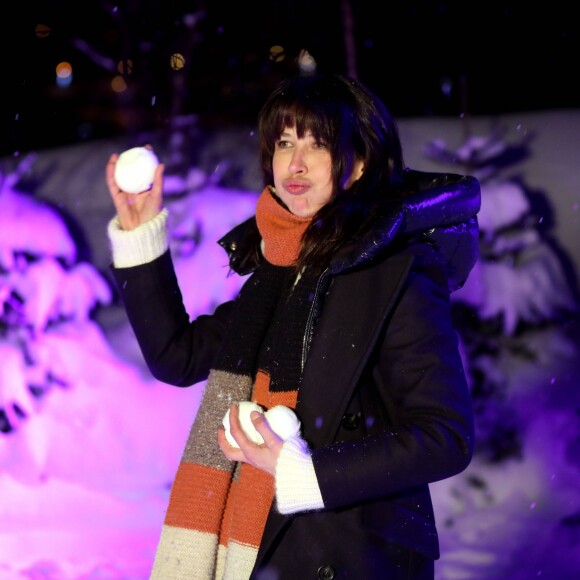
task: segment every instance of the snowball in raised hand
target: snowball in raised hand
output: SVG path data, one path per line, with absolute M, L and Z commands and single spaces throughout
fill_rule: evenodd
M 159 160 L 153 151 L 145 147 L 135 147 L 122 152 L 119 156 L 116 163 L 114 175 L 116 183 L 121 190 L 130 194 L 138 194 L 151 188 L 156 167 L 158 166 Z

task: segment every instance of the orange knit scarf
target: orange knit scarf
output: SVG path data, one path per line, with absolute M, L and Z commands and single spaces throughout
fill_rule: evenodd
M 283 206 L 269 186 L 263 190 L 257 204 L 256 221 L 264 243 L 264 256 L 269 263 L 278 266 L 290 266 L 295 264 L 298 256 L 303 234 L 311 221 L 311 217 L 305 218 L 296 216 Z
M 274 478 L 248 464 L 235 464 L 226 459 L 217 444 L 217 431 L 231 402 L 251 399 L 267 409 L 280 404 L 295 408 L 301 373 L 298 355 L 308 312 L 310 291 L 304 278 L 294 287 L 296 273 L 292 267 L 298 256 L 301 238 L 311 219 L 294 216 L 275 199 L 270 188 L 266 188 L 258 199 L 256 218 L 262 239 L 265 262 L 246 282 L 239 296 L 237 311 L 223 345 L 222 355 L 211 372 L 174 481 L 152 572 L 151 579 L 166 580 L 170 578 L 207 579 L 250 578 L 274 495 Z M 280 353 L 273 367 L 269 358 L 271 352 Z M 277 376 L 267 369 L 277 367 L 280 362 L 283 367 Z M 279 298 L 291 295 L 291 303 Z

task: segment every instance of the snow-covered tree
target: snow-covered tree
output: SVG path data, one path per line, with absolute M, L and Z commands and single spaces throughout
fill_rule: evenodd
M 549 203 L 525 184 L 514 168 L 529 152 L 530 136 L 523 135 L 511 144 L 502 130 L 492 130 L 488 136 L 469 135 L 458 149 L 449 148 L 442 139 L 428 143 L 425 152 L 431 158 L 478 177 L 482 187 L 482 206 L 479 214 L 480 238 L 480 258 L 464 287 L 452 295 L 453 311 L 472 392 L 476 433 L 474 461 L 463 474 L 432 486 L 438 514 L 442 521 L 443 560 L 439 568 L 441 577 L 501 578 L 530 578 L 545 573 L 549 577 L 571 578 L 572 570 L 580 571 L 580 547 L 577 532 L 580 515 L 580 452 L 580 395 L 574 387 L 573 366 L 579 353 L 577 336 L 579 305 L 575 280 L 550 229 Z M 464 557 L 478 550 L 479 558 Z
M 0 405 L 1 409 L 0 456 L 0 509 L 0 575 L 68 577 L 146 578 L 151 564 L 170 487 L 185 438 L 199 404 L 202 388 L 178 389 L 159 383 L 138 364 L 138 347 L 127 322 L 104 329 L 95 313 L 118 309 L 113 288 L 92 264 L 79 260 L 80 250 L 58 208 L 18 188 L 34 170 L 36 156 L 29 156 L 14 173 L 3 176 L 0 194 L 0 292 L 2 308 L 0 320 Z M 217 303 L 234 297 L 242 283 L 240 277 L 228 276 L 227 256 L 215 241 L 229 229 L 253 213 L 258 194 L 219 187 L 220 172 L 209 177 L 193 167 L 183 176 L 167 174 L 166 185 L 171 247 L 190 316 L 213 310 Z M 61 170 L 68 162 L 63 154 Z
M 42 398 L 55 388 L 64 388 L 76 384 L 84 372 L 73 352 L 79 345 L 78 338 L 96 330 L 91 315 L 96 308 L 110 303 L 112 296 L 111 287 L 92 264 L 78 260 L 77 244 L 67 227 L 64 217 L 53 206 L 17 189 L 17 184 L 22 172 L 34 162 L 35 155 L 30 155 L 21 163 L 15 172 L 0 177 L 0 359 L 0 433 L 6 435 L 17 429 L 22 422 L 39 412 Z
M 577 348 L 567 333 L 565 322 L 578 314 L 579 306 L 576 288 L 548 227 L 550 220 L 546 212 L 547 204 L 534 204 L 534 196 L 517 175 L 510 175 L 513 165 L 525 155 L 529 139 L 525 135 L 516 143 L 509 143 L 497 129 L 486 136 L 469 136 L 459 148 L 451 151 L 439 140 L 429 143 L 425 151 L 429 157 L 461 166 L 460 171 L 471 173 L 479 178 L 482 188 L 482 205 L 478 217 L 480 229 L 480 258 L 465 286 L 453 295 L 457 323 L 463 342 L 478 421 L 478 451 L 492 461 L 521 454 L 521 443 L 515 416 L 508 396 L 520 383 L 520 373 L 531 372 L 538 377 L 541 368 L 550 369 L 556 359 L 573 357 Z

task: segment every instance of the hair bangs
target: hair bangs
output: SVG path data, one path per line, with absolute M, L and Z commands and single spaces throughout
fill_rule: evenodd
M 329 114 L 326 108 L 320 106 L 305 98 L 298 100 L 279 101 L 270 113 L 269 118 L 264 119 L 264 137 L 273 144 L 287 128 L 295 127 L 298 138 L 302 138 L 309 133 L 317 140 L 331 145 L 338 130 L 336 126 L 336 116 Z

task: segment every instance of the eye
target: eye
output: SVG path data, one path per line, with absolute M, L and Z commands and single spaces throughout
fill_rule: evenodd
M 286 140 L 281 139 L 277 141 L 275 145 L 276 149 L 286 149 L 290 147 L 291 147 L 291 142 Z

